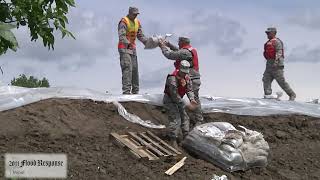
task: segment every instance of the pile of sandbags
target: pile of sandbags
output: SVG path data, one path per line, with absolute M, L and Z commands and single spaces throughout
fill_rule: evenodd
M 253 167 L 263 167 L 267 166 L 267 160 L 269 149 L 269 145 L 264 139 L 262 134 L 256 131 L 249 130 L 242 126 L 239 126 L 239 130 L 229 123 L 225 122 L 213 122 L 211 123 L 203 124 L 194 128 L 186 137 L 183 142 L 183 147 L 191 153 L 222 168 L 227 171 L 231 172 L 241 170 L 245 171 L 246 170 Z

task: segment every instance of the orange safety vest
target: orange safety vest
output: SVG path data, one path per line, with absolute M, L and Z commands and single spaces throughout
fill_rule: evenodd
M 180 97 L 183 98 L 184 96 L 187 92 L 187 84 L 184 86 L 182 86 L 180 81 L 183 79 L 179 79 L 177 78 L 179 82 L 178 83 L 177 91 Z M 167 78 L 170 76 L 174 76 L 177 77 L 178 75 L 179 70 L 175 70 L 173 73 L 168 75 Z M 170 95 L 169 88 L 166 84 L 165 89 L 164 93 L 166 93 L 169 97 Z M 184 78 L 184 80 L 188 82 L 190 79 L 190 78 L 187 74 Z
M 276 42 L 278 38 L 274 38 L 272 39 L 267 41 L 264 45 L 264 52 L 263 54 L 264 56 L 267 60 L 270 59 L 274 60 L 276 57 Z M 282 48 L 282 57 L 284 57 L 284 52 Z M 281 39 L 280 42 L 282 43 Z
M 127 28 L 126 36 L 128 40 L 134 49 L 136 46 L 135 41 L 137 36 L 138 30 L 140 26 L 140 23 L 138 19 L 137 18 L 133 21 L 135 22 L 131 21 L 127 16 L 125 17 L 123 17 L 119 23 L 122 22 L 124 22 L 126 24 Z M 121 48 L 126 48 L 125 44 L 121 42 L 118 43 L 118 48 L 123 49 Z

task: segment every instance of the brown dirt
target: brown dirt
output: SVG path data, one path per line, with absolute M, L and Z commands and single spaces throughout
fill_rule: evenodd
M 109 137 L 110 132 L 143 131 L 148 130 L 141 126 L 128 122 L 118 115 L 115 107 L 111 104 L 86 100 L 49 99 L 11 110 L 0 112 L 0 163 L 0 176 L 4 176 L 4 153 L 33 153 L 37 152 L 48 153 L 66 153 L 68 157 L 68 179 L 140 179 L 210 179 L 213 174 L 225 174 L 231 179 L 274 179 L 278 180 L 285 179 L 320 179 L 320 119 L 299 115 L 278 115 L 262 117 L 242 116 L 219 113 L 205 114 L 205 122 L 224 121 L 237 125 L 243 125 L 248 128 L 262 132 L 269 143 L 271 149 L 268 166 L 261 169 L 257 168 L 244 172 L 228 173 L 213 165 L 185 154 L 188 158 L 185 165 L 171 177 L 165 175 L 164 172 L 179 160 L 165 161 L 140 161 L 134 158 L 126 151 L 113 144 Z M 130 102 L 124 104 L 128 111 L 137 114 L 143 119 L 151 120 L 155 123 L 168 124 L 165 112 L 159 107 L 138 103 Z M 162 137 L 165 131 L 151 130 Z

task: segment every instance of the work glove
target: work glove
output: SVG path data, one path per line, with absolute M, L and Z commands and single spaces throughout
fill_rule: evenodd
M 128 44 L 127 48 L 131 50 L 133 50 L 133 47 L 131 43 L 129 44 Z
M 191 100 L 189 105 L 188 103 L 186 106 L 187 110 L 188 109 L 191 111 L 193 111 L 197 108 L 198 104 L 195 100 Z
M 160 38 L 159 41 L 159 46 L 160 48 L 165 47 L 167 46 L 168 42 L 168 41 L 162 38 Z
M 161 37 L 159 40 L 159 47 L 161 48 L 165 46 L 164 41 Z

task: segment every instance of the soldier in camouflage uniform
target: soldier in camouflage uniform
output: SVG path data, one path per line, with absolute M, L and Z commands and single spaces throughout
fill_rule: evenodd
M 177 147 L 177 138 L 181 129 L 183 137 L 187 135 L 189 131 L 189 118 L 185 110 L 185 106 L 191 110 L 193 110 L 197 107 L 197 103 L 194 98 L 194 94 L 192 90 L 192 84 L 191 80 L 189 76 L 189 71 L 190 63 L 185 60 L 181 62 L 179 69 L 175 71 L 171 74 L 167 76 L 163 100 L 164 107 L 165 107 L 168 113 L 169 123 L 169 135 L 171 142 L 173 146 Z M 183 97 L 186 93 L 191 103 L 186 106 L 183 100 Z
M 191 46 L 190 43 L 190 39 L 186 37 L 179 37 L 179 42 L 178 40 L 179 47 L 177 47 L 169 42 L 167 41 L 160 41 L 160 47 L 164 56 L 170 60 L 175 60 L 174 64 L 176 69 L 178 69 L 180 64 L 181 60 L 187 60 L 190 64 L 191 65 L 190 72 L 190 76 L 192 83 L 193 90 L 195 97 L 196 102 L 198 103 L 198 107 L 196 108 L 194 112 L 195 124 L 199 125 L 203 122 L 203 118 L 201 108 L 201 103 L 199 97 L 199 92 L 201 83 L 200 76 L 199 68 L 198 57 L 196 49 Z
M 266 67 L 265 71 L 263 75 L 263 81 L 264 91 L 265 97 L 272 94 L 272 92 L 271 85 L 273 80 L 275 79 L 281 88 L 286 92 L 289 97 L 289 101 L 294 101 L 296 97 L 296 96 L 295 92 L 291 89 L 289 85 L 286 81 L 284 77 L 284 54 L 283 45 L 282 41 L 278 38 L 276 36 L 277 31 L 275 27 L 270 27 L 265 31 L 267 35 L 269 40 L 265 43 L 264 48 L 264 56 L 266 60 Z
M 138 8 L 134 7 L 130 7 L 128 15 L 122 18 L 118 25 L 118 30 L 119 40 L 118 49 L 120 56 L 120 62 L 122 73 L 122 88 L 123 94 L 139 94 L 139 78 L 138 67 L 136 47 L 135 41 L 137 37 L 144 45 L 146 43 L 147 39 L 142 31 L 142 27 L 138 19 L 136 18 L 139 13 Z

